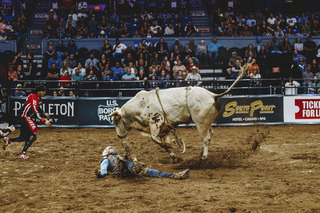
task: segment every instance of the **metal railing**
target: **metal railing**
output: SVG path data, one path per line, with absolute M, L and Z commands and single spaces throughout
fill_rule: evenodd
M 222 93 L 235 81 L 232 79 L 228 79 L 224 80 L 201 80 L 201 82 L 196 81 L 174 80 L 161 80 L 117 81 L 71 81 L 49 80 L 21 80 L 7 85 L 7 90 L 11 96 L 17 88 L 15 87 L 19 82 L 23 85 L 27 82 L 25 87 L 20 89 L 28 93 L 32 92 L 36 84 L 42 83 L 46 86 L 48 95 L 53 95 L 55 91 L 67 96 L 70 90 L 74 96 L 81 96 L 116 97 L 118 96 L 131 97 L 142 90 L 152 90 L 158 87 L 161 89 L 186 86 L 199 86 L 215 93 Z M 235 95 L 277 95 L 281 94 L 285 95 L 285 89 L 292 88 L 297 88 L 296 94 L 302 94 L 308 91 L 308 87 L 302 85 L 303 79 L 292 79 L 302 83 L 297 87 L 289 87 L 287 88 L 284 86 L 288 79 L 279 79 L 260 79 L 262 85 L 256 86 L 252 86 L 252 79 L 242 79 L 231 91 L 228 95 L 230 96 Z M 70 84 L 68 86 L 62 87 L 60 86 L 64 83 Z

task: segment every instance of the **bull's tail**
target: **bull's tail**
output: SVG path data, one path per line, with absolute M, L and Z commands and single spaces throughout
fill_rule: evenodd
M 215 94 L 214 97 L 215 99 L 223 96 L 232 90 L 232 89 L 241 79 L 242 78 L 247 74 L 249 69 L 250 69 L 252 63 L 249 63 L 245 64 L 241 73 L 233 83 L 227 90 L 220 94 Z

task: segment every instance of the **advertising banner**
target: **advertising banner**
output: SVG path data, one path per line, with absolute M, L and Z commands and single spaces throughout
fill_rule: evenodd
M 216 120 L 216 124 L 228 124 L 235 125 L 243 123 L 283 123 L 283 96 L 274 96 L 240 97 L 233 97 L 227 98 L 220 98 L 221 106 L 221 111 L 218 116 Z
M 79 113 L 78 120 L 80 126 L 87 125 L 95 125 L 104 126 L 106 127 L 113 126 L 113 122 L 109 116 L 114 110 L 116 107 L 120 108 L 131 98 L 79 98 L 78 101 L 79 106 L 78 113 Z
M 78 107 L 76 98 L 68 97 L 61 97 L 57 98 L 51 97 L 44 97 L 43 100 L 43 104 L 42 109 L 50 115 L 50 120 L 53 126 L 64 126 L 77 125 L 77 115 L 78 115 L 77 111 Z M 21 119 L 22 109 L 23 111 L 23 105 L 27 97 L 11 97 L 10 100 L 10 114 L 16 119 L 12 119 L 18 121 Z M 40 124 L 40 121 L 36 120 L 37 123 Z
M 284 99 L 284 121 L 288 123 L 320 123 L 320 97 L 318 96 L 285 96 Z
M 0 99 L 0 121 L 5 121 L 6 117 L 6 111 L 7 113 L 6 104 L 7 103 L 6 99 Z

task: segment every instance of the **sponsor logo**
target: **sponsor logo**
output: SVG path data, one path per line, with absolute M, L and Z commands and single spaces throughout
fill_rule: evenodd
M 252 118 L 255 113 L 264 114 L 270 114 L 274 113 L 274 109 L 277 107 L 274 105 L 264 105 L 262 101 L 263 100 L 257 100 L 248 105 L 238 105 L 237 101 L 233 101 L 226 104 L 225 106 L 225 110 L 223 113 L 223 117 L 229 117 L 236 114 L 249 114 L 250 118 L 251 116 Z
M 97 110 L 97 114 L 99 119 L 99 121 L 107 121 L 111 124 L 113 124 L 113 120 L 109 116 L 115 109 L 115 108 L 119 106 L 119 103 L 118 105 L 117 100 L 106 100 L 106 105 L 99 105 Z
M 295 106 L 299 107 L 299 111 L 295 113 L 295 119 L 320 119 L 320 100 L 318 99 L 296 99 L 295 102 Z

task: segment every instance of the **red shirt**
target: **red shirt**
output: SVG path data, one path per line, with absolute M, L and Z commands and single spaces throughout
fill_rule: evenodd
M 64 87 L 68 86 L 71 84 L 68 82 L 61 82 L 60 85 Z M 63 76 L 59 79 L 62 80 L 67 80 L 71 81 L 71 77 L 65 78 L 67 77 Z
M 34 113 L 39 120 L 42 120 L 42 116 L 39 114 L 43 112 L 41 108 L 38 107 L 42 104 L 42 99 L 35 94 L 33 93 L 31 93 L 27 98 L 24 104 L 24 109 L 22 115 L 22 117 L 29 117 Z M 40 113 L 39 112 L 40 110 Z

